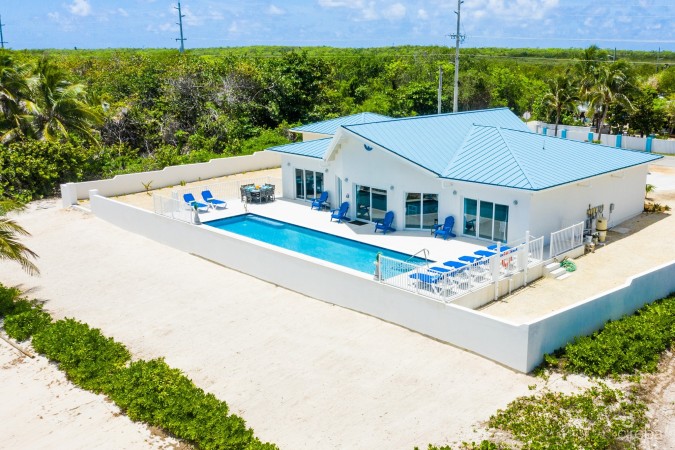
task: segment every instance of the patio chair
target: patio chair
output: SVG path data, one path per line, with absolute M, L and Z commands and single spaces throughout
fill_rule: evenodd
M 193 194 L 191 193 L 187 193 L 182 195 L 186 204 L 188 204 L 191 209 L 196 207 L 198 210 L 203 209 L 207 210 L 204 212 L 208 211 L 208 205 L 203 203 L 197 202 Z
M 452 231 L 455 221 L 454 216 L 448 216 L 442 225 L 434 225 L 434 237 L 438 237 L 439 235 L 446 239 L 449 237 L 455 238 L 456 236 Z
M 262 195 L 260 190 L 258 189 L 257 189 L 249 192 L 250 196 L 250 202 L 256 202 L 261 203 L 262 201 Z
M 449 295 L 454 293 L 454 283 L 447 278 L 445 274 L 441 273 L 415 273 L 408 276 L 412 280 L 414 288 L 426 290 L 438 295 Z
M 320 210 L 328 200 L 328 191 L 323 191 L 320 196 L 316 198 L 313 198 L 312 201 L 310 209 L 315 209 Z
M 226 208 L 227 208 L 227 204 L 226 201 L 214 198 L 210 190 L 209 191 L 208 189 L 201 192 L 201 195 L 204 201 L 212 207 L 215 208 L 219 207 Z
M 394 218 L 394 211 L 388 211 L 385 215 L 383 219 L 376 221 L 375 230 L 375 234 L 378 230 L 382 230 L 383 235 L 388 231 L 392 231 L 393 232 L 397 230 L 391 226 L 393 222 Z
M 342 220 L 346 218 L 346 215 L 349 208 L 349 202 L 343 202 L 340 206 L 340 208 L 338 209 L 331 210 L 331 216 L 330 221 L 332 222 L 333 219 L 336 219 L 339 224 Z
M 267 185 L 263 186 L 262 194 L 264 198 L 263 200 L 266 201 L 274 201 L 275 199 L 275 186 L 273 185 Z

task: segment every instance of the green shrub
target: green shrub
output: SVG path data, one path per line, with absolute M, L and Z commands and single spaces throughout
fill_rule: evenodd
M 203 449 L 218 449 L 277 448 L 269 444 L 263 444 L 253 437 L 253 431 L 246 428 L 244 420 L 237 416 L 228 414 L 227 404 L 218 400 L 211 394 L 207 394 L 178 370 L 170 368 L 161 358 L 156 360 L 133 362 L 125 369 L 116 373 L 108 394 L 133 420 L 143 421 L 163 428 L 179 437 L 193 442 Z
M 0 283 L 0 317 L 4 317 L 22 313 L 31 310 L 37 302 L 33 301 L 29 301 L 21 297 L 21 292 L 18 288 L 5 286 Z
M 35 350 L 46 355 L 50 359 L 59 363 L 60 367 L 75 384 L 97 393 L 104 392 L 114 372 L 125 366 L 130 359 L 130 355 L 127 349 L 121 344 L 116 342 L 111 338 L 107 338 L 101 334 L 100 330 L 91 328 L 87 325 L 72 319 L 64 319 L 56 322 L 34 335 L 32 343 Z
M 43 330 L 51 323 L 51 316 L 47 313 L 38 308 L 34 308 L 18 314 L 7 316 L 4 322 L 4 326 L 7 333 L 10 337 L 19 341 L 24 341 L 34 334 Z
M 589 389 L 580 394 L 570 395 L 554 392 L 547 392 L 539 396 L 520 397 L 489 419 L 488 426 L 510 433 L 528 449 L 546 449 L 550 448 L 565 449 L 638 449 L 639 437 L 647 422 L 645 414 L 646 406 L 633 391 L 627 394 L 600 384 Z
M 645 306 L 632 315 L 613 322 L 608 322 L 603 329 L 590 336 L 580 337 L 560 351 L 556 352 L 555 357 L 546 357 L 547 365 L 558 366 L 567 371 L 582 373 L 592 376 L 600 376 L 626 374 L 645 371 L 654 372 L 657 368 L 662 352 L 669 348 L 675 338 L 675 297 L 670 297 Z

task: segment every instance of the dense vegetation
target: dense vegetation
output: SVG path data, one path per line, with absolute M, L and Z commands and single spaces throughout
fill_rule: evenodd
M 259 47 L 193 50 L 182 55 L 170 50 L 0 51 L 0 196 L 23 201 L 54 194 L 59 183 L 97 178 L 225 156 L 246 154 L 291 140 L 289 126 L 368 110 L 397 117 L 436 113 L 439 67 L 446 73 L 442 91 L 443 112 L 451 111 L 452 96 L 453 50 L 443 47 L 401 47 L 362 49 Z M 529 111 L 534 119 L 573 124 L 580 119 L 576 106 L 583 101 L 589 104 L 594 121 L 641 134 L 672 130 L 675 122 L 675 54 L 662 51 L 659 65 L 654 65 L 655 55 L 645 52 L 620 52 L 615 56 L 592 46 L 587 50 L 463 49 L 460 66 L 459 110 L 467 110 L 506 106 L 519 115 Z
M 243 419 L 229 412 L 227 404 L 199 388 L 179 370 L 170 368 L 163 360 L 139 361 L 130 362 L 131 358 L 129 351 L 121 344 L 105 336 L 101 332 L 73 319 L 66 319 L 53 322 L 50 315 L 43 311 L 40 303 L 23 298 L 17 288 L 8 288 L 0 284 L 0 319 L 4 319 L 4 327 L 10 337 L 22 341 L 31 337 L 34 349 L 58 364 L 72 382 L 83 388 L 106 395 L 134 420 L 141 421 L 160 428 L 202 449 L 275 450 L 275 445 L 261 442 L 246 425 Z

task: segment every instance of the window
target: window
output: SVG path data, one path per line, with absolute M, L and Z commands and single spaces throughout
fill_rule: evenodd
M 438 194 L 418 193 L 406 193 L 405 214 L 405 227 L 415 229 L 431 229 L 435 223 L 438 223 Z
M 468 236 L 472 236 L 495 241 L 506 242 L 508 237 L 508 206 L 485 201 L 481 201 L 473 199 L 465 198 L 464 203 L 463 234 Z
M 356 185 L 356 218 L 361 220 L 372 221 L 383 219 L 387 209 L 387 191 L 383 189 L 373 188 L 361 185 Z
M 324 177 L 322 172 L 316 172 L 309 170 L 295 169 L 296 179 L 296 198 L 303 199 L 312 199 L 319 196 L 324 191 L 323 181 Z

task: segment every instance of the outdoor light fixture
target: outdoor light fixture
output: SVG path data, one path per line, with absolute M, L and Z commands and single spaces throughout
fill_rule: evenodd
M 347 182 L 349 181 L 349 178 L 345 178 L 344 181 Z
M 392 184 L 390 187 L 390 190 L 394 190 L 394 186 Z
M 453 190 L 453 195 L 457 195 L 457 190 Z
M 513 203 L 514 205 L 518 205 L 518 200 L 514 200 Z
M 290 162 L 287 162 L 287 166 L 291 167 L 289 166 L 291 165 Z

